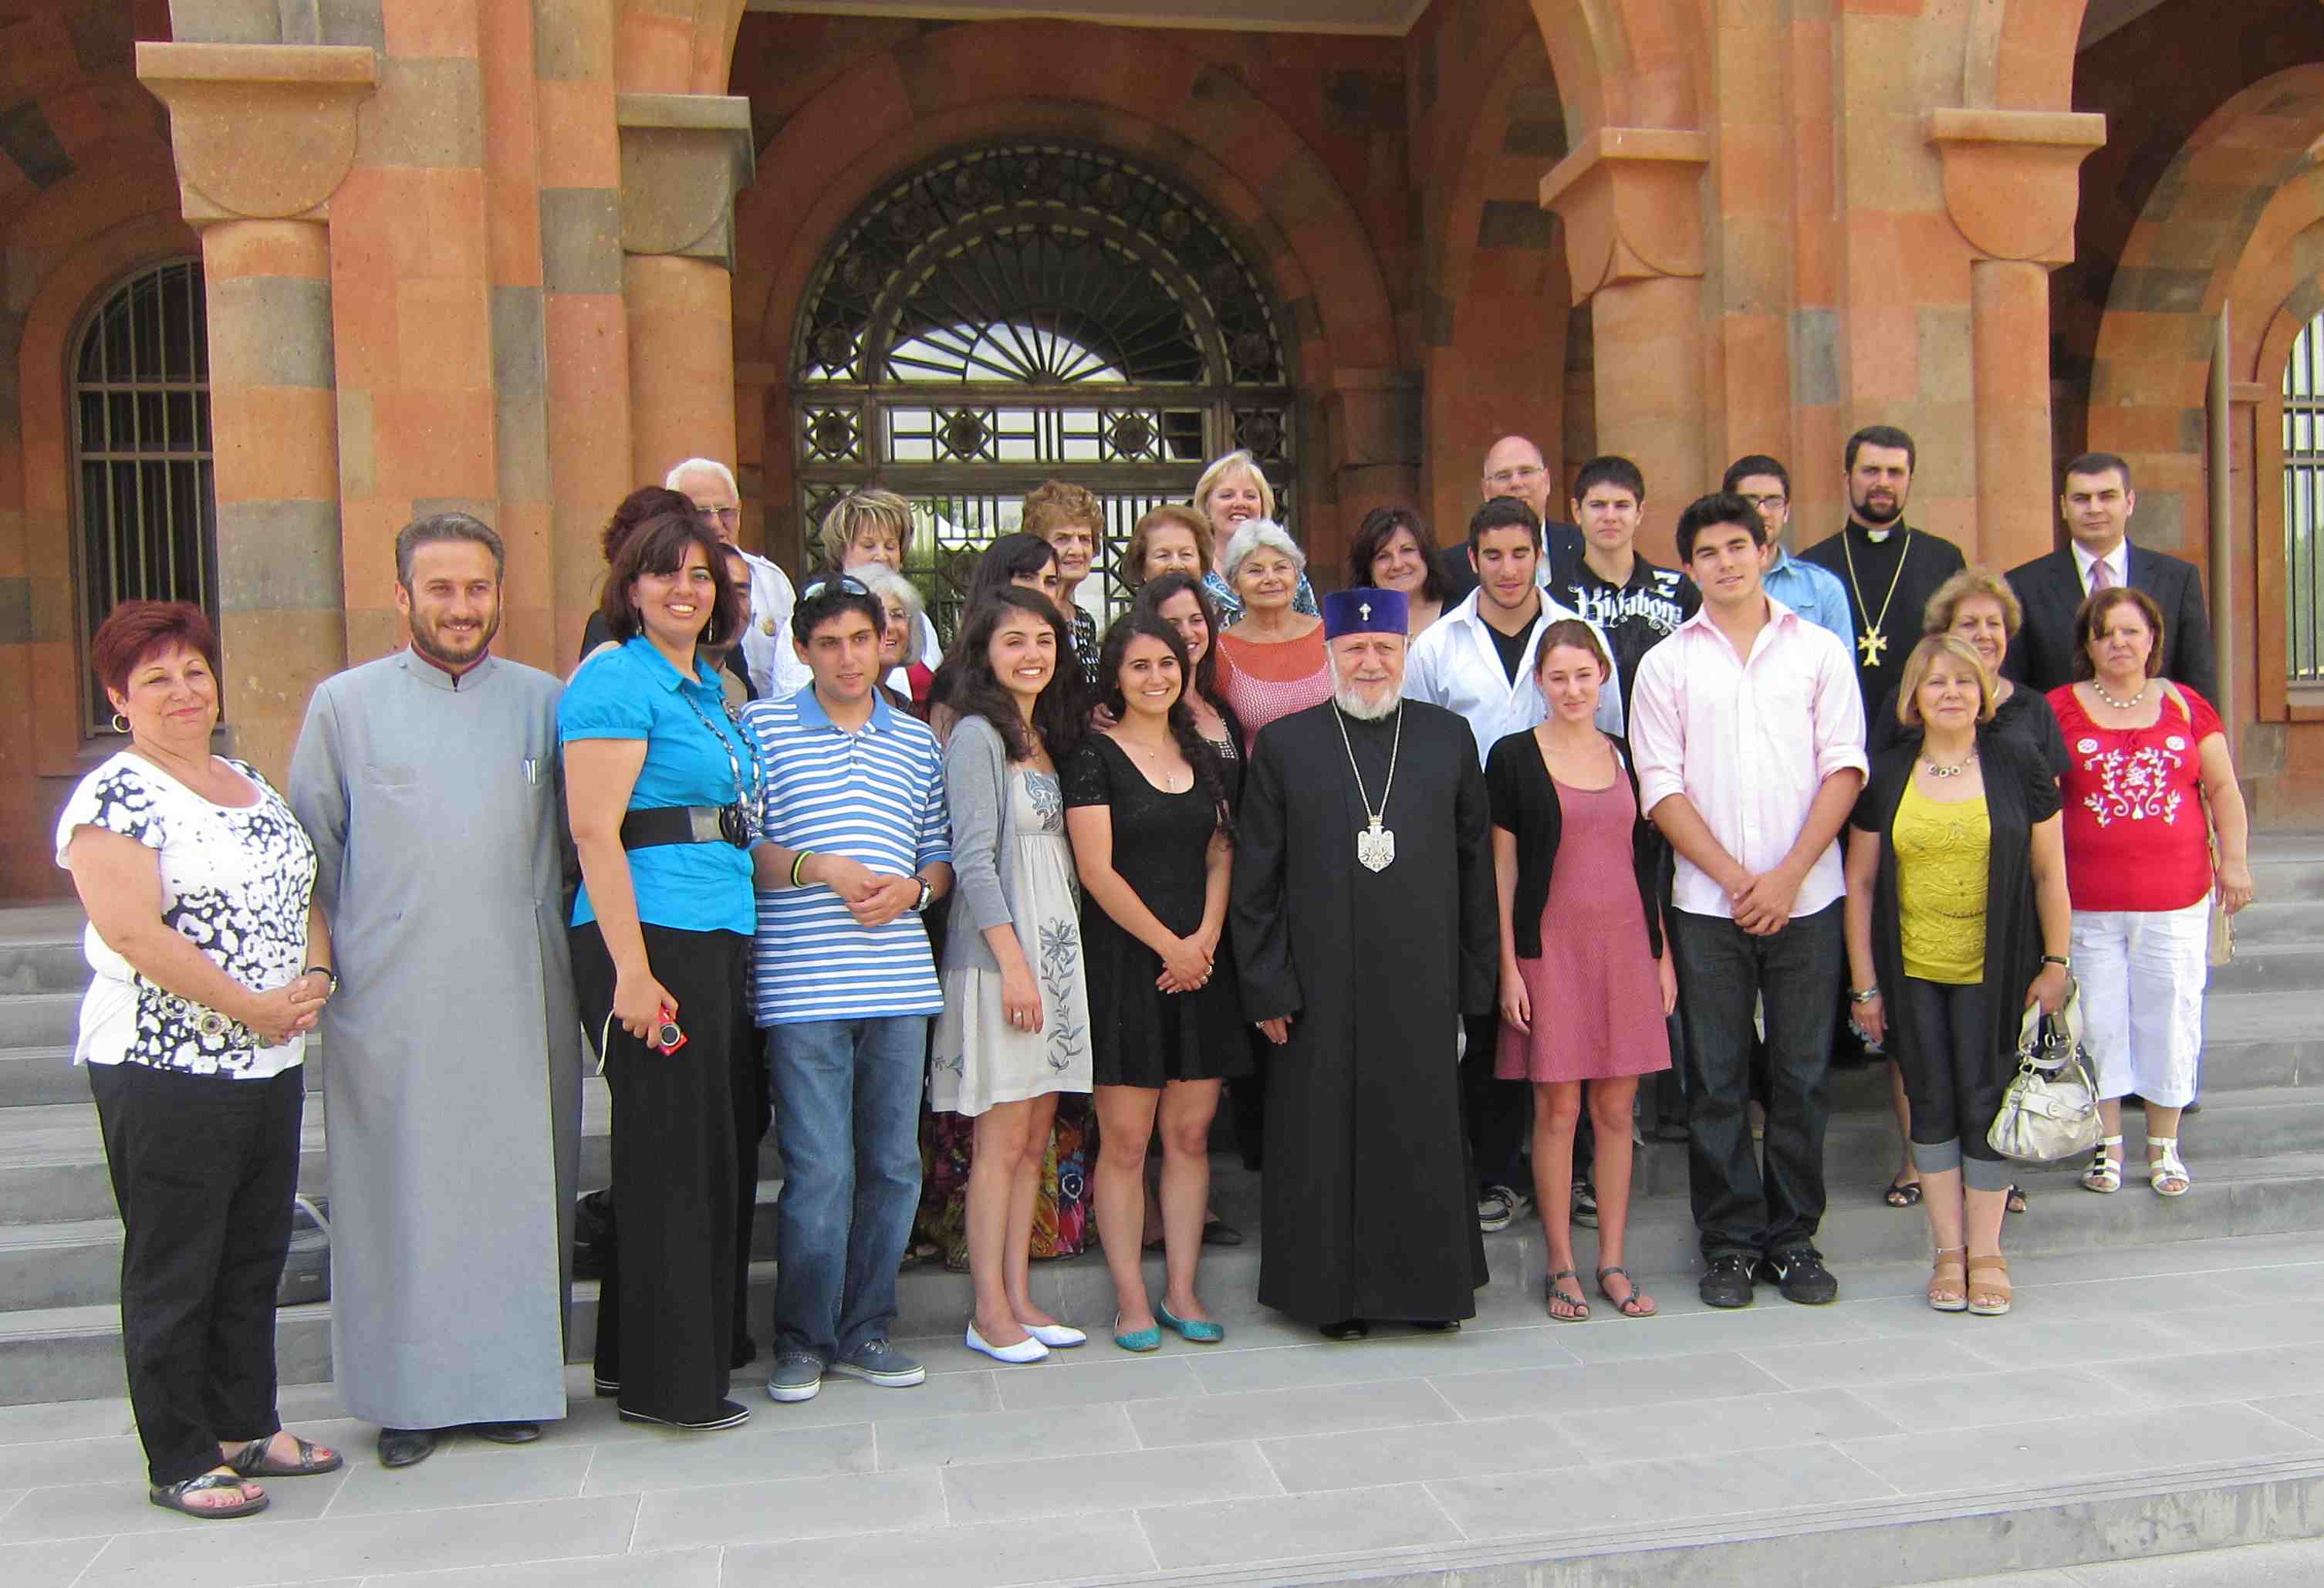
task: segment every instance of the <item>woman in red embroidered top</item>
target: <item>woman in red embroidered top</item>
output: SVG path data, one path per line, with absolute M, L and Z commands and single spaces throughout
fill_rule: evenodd
M 2191 1181 L 2176 1149 L 2180 1113 L 2193 1098 L 2206 980 L 2209 914 L 2214 894 L 2231 915 L 2252 900 L 2247 821 L 2218 714 L 2196 692 L 2158 677 L 2163 632 L 2160 609 L 2143 591 L 2119 586 L 2092 593 L 2078 614 L 2077 682 L 2050 694 L 2070 757 L 2061 787 L 2069 889 L 2073 903 L 2072 958 L 2081 984 L 2086 1040 L 2098 1073 L 2104 1137 L 2081 1184 L 2108 1195 L 2121 1187 L 2121 1097 L 2135 1091 L 2144 1100 L 2151 1187 L 2166 1197 L 2184 1195 Z

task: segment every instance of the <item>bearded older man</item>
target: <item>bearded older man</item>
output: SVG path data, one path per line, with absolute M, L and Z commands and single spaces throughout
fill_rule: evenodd
M 1326 597 L 1323 611 L 1334 698 L 1268 725 L 1256 739 L 1237 825 L 1231 932 L 1247 1013 L 1282 1051 L 1268 1068 L 1261 1301 L 1340 1340 L 1361 1337 L 1374 1320 L 1400 1320 L 1443 1330 L 1474 1314 L 1473 1289 L 1487 1279 L 1462 1126 L 1455 1040 L 1460 1015 L 1489 1012 L 1496 996 L 1498 928 L 1485 788 L 1468 725 L 1449 710 L 1402 697 L 1407 612 L 1403 594 L 1362 587 Z

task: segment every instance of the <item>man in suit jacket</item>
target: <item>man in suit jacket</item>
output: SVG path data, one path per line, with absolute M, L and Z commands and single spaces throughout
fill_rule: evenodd
M 1480 503 L 1511 495 L 1526 503 L 1543 523 L 1545 540 L 1537 573 L 1545 586 L 1552 568 L 1580 559 L 1584 545 L 1578 527 L 1554 519 L 1549 512 L 1552 483 L 1540 449 L 1526 438 L 1512 435 L 1500 438 L 1489 448 L 1481 469 Z M 1447 608 L 1463 600 L 1480 584 L 1465 540 L 1445 549 L 1439 554 L 1439 568 L 1446 591 L 1443 600 Z
M 2092 589 L 2127 584 L 2151 596 L 2163 614 L 2161 673 L 2217 704 L 2217 677 L 2204 590 L 2198 569 L 2182 559 L 2132 545 L 2126 529 L 2137 503 L 2127 463 L 2111 453 L 2080 456 L 2066 466 L 2061 505 L 2072 544 L 2011 570 L 2006 577 L 2024 608 L 2024 625 L 2005 657 L 2004 674 L 2044 692 L 2073 680 L 2074 657 L 2083 643 L 2075 622 L 2080 605 Z

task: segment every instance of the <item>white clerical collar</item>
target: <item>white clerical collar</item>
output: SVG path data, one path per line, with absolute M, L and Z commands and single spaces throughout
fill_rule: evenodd
M 2102 562 L 2107 565 L 2114 585 L 2119 586 L 2127 584 L 2126 557 L 2127 540 L 2126 536 L 2102 558 L 2090 553 L 2078 541 L 2070 542 L 2081 584 L 2087 594 L 2091 586 L 2093 566 Z

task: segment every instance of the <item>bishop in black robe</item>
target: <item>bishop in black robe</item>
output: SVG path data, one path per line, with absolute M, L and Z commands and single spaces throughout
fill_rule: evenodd
M 1257 1022 L 1288 1015 L 1288 1044 L 1275 1049 L 1268 1068 L 1260 1301 L 1311 1325 L 1358 1319 L 1436 1321 L 1473 1316 L 1473 1290 L 1488 1278 L 1462 1125 L 1456 1040 L 1461 1015 L 1489 1012 L 1497 992 L 1498 929 L 1485 788 L 1468 727 L 1456 714 L 1409 700 L 1379 720 L 1361 720 L 1331 701 L 1272 723 L 1257 736 L 1237 823 L 1231 931 L 1248 1016 Z M 1359 863 L 1357 840 L 1385 790 L 1395 858 L 1378 872 Z M 1356 590 L 1327 598 L 1327 607 L 1346 598 L 1383 594 Z

